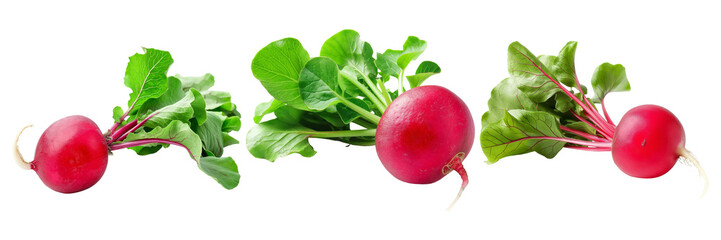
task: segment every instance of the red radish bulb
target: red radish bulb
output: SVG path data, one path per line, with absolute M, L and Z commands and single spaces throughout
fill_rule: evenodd
M 664 108 L 656 105 L 642 105 L 629 110 L 623 117 L 615 131 L 612 147 L 612 154 L 615 163 L 623 172 L 631 176 L 641 178 L 654 178 L 663 175 L 673 167 L 679 157 L 678 149 L 685 147 L 685 135 L 684 130 L 680 122 L 671 112 Z
M 612 146 L 612 154 L 615 164 L 627 175 L 640 178 L 654 178 L 665 174 L 672 168 L 680 157 L 687 159 L 698 168 L 699 172 L 706 181 L 706 190 L 708 186 L 708 181 L 703 170 L 698 162 L 685 147 L 685 133 L 682 125 L 676 116 L 668 110 L 660 106 L 654 105 L 642 105 L 629 110 L 622 118 L 615 130 Z
M 36 148 L 34 161 L 26 163 L 18 153 L 21 165 L 28 167 L 36 172 L 45 185 L 54 190 L 63 193 L 75 193 L 86 189 L 98 182 L 103 175 L 107 165 L 109 150 L 104 136 L 96 124 L 86 117 L 76 115 L 63 118 L 55 122 L 44 131 L 39 140 Z
M 463 182 L 455 203 L 468 183 L 468 178 L 462 162 L 469 152 L 473 144 L 475 131 L 472 116 L 466 104 L 456 95 L 449 90 L 439 86 L 421 86 L 412 89 L 402 94 L 391 103 L 382 116 L 376 132 L 376 151 L 384 167 L 396 178 L 409 183 L 420 184 L 427 184 L 436 182 L 452 171 L 458 172 L 461 176 Z

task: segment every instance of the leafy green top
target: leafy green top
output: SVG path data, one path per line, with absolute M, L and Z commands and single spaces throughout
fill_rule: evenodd
M 143 54 L 136 54 L 131 57 L 126 70 L 125 83 L 132 90 L 126 111 L 121 107 L 116 107 L 113 111 L 114 125 L 106 135 L 111 150 L 129 148 L 141 155 L 153 154 L 165 146 L 176 145 L 186 149 L 199 168 L 227 189 L 231 189 L 237 186 L 239 182 L 238 168 L 232 157 L 223 157 L 223 149 L 230 145 L 240 143 L 228 133 L 240 130 L 240 115 L 231 101 L 229 93 L 210 90 L 214 83 L 214 77 L 209 74 L 199 77 L 167 76 L 167 72 L 173 60 L 169 52 L 147 48 Z
M 508 69 L 510 76 L 499 83 L 491 92 L 491 97 L 488 101 L 489 110 L 482 117 L 481 145 L 489 163 L 494 163 L 507 156 L 523 154 L 534 151 L 548 158 L 554 157 L 563 147 L 594 151 L 609 151 L 615 127 L 605 110 L 603 100 L 609 92 L 630 90 L 623 66 L 606 63 L 599 66 L 594 73 L 591 82 L 596 95 L 592 102 L 586 96 L 587 88 L 578 81 L 574 64 L 577 42 L 569 42 L 563 47 L 557 56 L 543 55 L 537 57 L 517 41 L 508 46 Z M 601 104 L 604 110 L 604 117 L 599 113 L 594 102 Z
M 324 138 L 354 145 L 374 145 L 375 129 L 382 114 L 388 106 L 405 88 L 405 79 L 411 88 L 419 86 L 431 76 L 442 71 L 438 65 L 429 61 L 421 62 L 417 69 L 415 75 L 404 77 L 405 69 L 424 52 L 427 45 L 425 41 L 413 36 L 408 37 L 402 50 L 387 50 L 383 53 L 375 53 L 368 42 L 363 41 L 358 33 L 352 30 L 343 30 L 332 36 L 322 45 L 319 57 L 310 58 L 308 53 L 295 38 L 287 38 L 272 42 L 258 52 L 252 61 L 251 68 L 254 75 L 274 99 L 268 102 L 259 104 L 256 109 L 254 120 L 258 124 L 249 131 L 247 137 L 247 147 L 254 156 L 272 161 L 295 152 L 307 157 L 313 156 L 315 153 L 307 138 Z M 391 91 L 385 86 L 391 77 L 397 78 L 399 88 L 395 91 Z M 273 120 L 261 122 L 264 116 L 272 113 L 276 116 Z M 351 130 L 351 123 L 363 128 L 358 130 Z

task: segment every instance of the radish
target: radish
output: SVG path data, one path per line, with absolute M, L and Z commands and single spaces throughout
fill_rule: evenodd
M 640 178 L 653 178 L 661 176 L 668 172 L 679 159 L 685 159 L 695 165 L 706 183 L 702 196 L 706 193 L 708 186 L 708 179 L 700 164 L 685 147 L 685 133 L 681 123 L 668 109 L 655 105 L 642 105 L 629 110 L 623 117 L 618 125 L 614 124 L 606 110 L 604 99 L 609 92 L 630 91 L 630 85 L 627 79 L 625 69 L 622 65 L 605 63 L 596 68 L 591 80 L 595 96 L 590 99 L 586 97 L 587 88 L 580 83 L 576 75 L 574 61 L 577 42 L 570 42 L 555 56 L 542 55 L 537 57 L 517 41 L 509 45 L 508 58 L 510 78 L 505 79 L 494 88 L 488 102 L 489 110 L 483 116 L 483 128 L 481 132 L 481 144 L 490 164 L 508 156 L 523 154 L 534 151 L 548 158 L 552 158 L 563 148 L 567 148 L 590 151 L 611 151 L 614 162 L 620 170 L 630 176 Z M 600 104 L 603 114 L 598 109 L 596 104 Z
M 24 168 L 34 170 L 46 186 L 61 193 L 72 193 L 84 190 L 92 186 L 99 181 L 105 171 L 107 165 L 109 149 L 102 133 L 95 123 L 86 117 L 76 115 L 61 119 L 49 126 L 41 136 L 35 152 L 35 159 L 30 163 L 25 162 L 20 155 L 18 159 L 20 164 Z
M 684 130 L 679 121 L 671 112 L 664 108 L 656 105 L 642 105 L 629 110 L 622 118 L 614 134 L 611 152 L 616 165 L 625 173 L 631 176 L 641 178 L 654 178 L 663 175 L 673 167 L 680 156 L 685 153 L 685 137 Z
M 316 153 L 308 139 L 313 138 L 327 139 L 360 146 L 375 146 L 382 165 L 393 176 L 402 181 L 417 184 L 429 184 L 437 181 L 452 171 L 458 171 L 463 182 L 454 204 L 468 184 L 468 176 L 461 162 L 468 156 L 474 137 L 474 126 L 469 110 L 460 98 L 447 89 L 437 86 L 420 86 L 430 77 L 442 71 L 436 63 L 429 61 L 421 62 L 413 75 L 407 74 L 409 63 L 418 58 L 426 49 L 426 42 L 414 36 L 408 37 L 401 50 L 389 49 L 382 53 L 375 53 L 369 43 L 361 40 L 359 34 L 352 30 L 342 30 L 330 38 L 321 47 L 320 56 L 312 58 L 296 38 L 286 38 L 270 43 L 256 54 L 251 66 L 254 75 L 274 99 L 258 105 L 254 119 L 258 124 L 248 132 L 246 141 L 248 150 L 255 157 L 274 161 L 278 158 L 294 153 L 310 158 Z M 386 85 L 393 77 L 398 81 L 396 90 L 388 89 Z M 275 114 L 275 118 L 261 123 L 264 115 Z
M 213 178 L 225 188 L 231 189 L 238 185 L 239 178 L 237 166 L 232 158 L 221 156 L 225 146 L 238 142 L 227 133 L 240 130 L 239 114 L 228 93 L 208 90 L 214 83 L 214 78 L 210 74 L 200 77 L 167 76 L 167 71 L 173 60 L 168 52 L 154 49 L 145 49 L 145 54 L 136 54 L 131 57 L 126 70 L 125 83 L 132 91 L 127 111 L 117 106 L 113 111 L 115 124 L 104 134 L 93 121 L 86 117 L 77 115 L 63 118 L 50 125 L 43 133 L 38 141 L 34 160 L 28 163 L 23 158 L 17 146 L 20 136 L 27 127 L 19 132 L 15 145 L 15 154 L 17 161 L 22 168 L 34 170 L 45 185 L 60 193 L 73 193 L 85 190 L 96 184 L 104 174 L 108 163 L 108 156 L 112 151 L 127 148 L 131 148 L 141 155 L 153 154 L 163 147 L 173 145 L 185 148 L 201 170 Z
M 458 172 L 463 182 L 455 202 L 461 195 L 468 183 L 468 177 L 462 163 L 469 152 L 473 144 L 475 130 L 472 117 L 468 108 L 460 98 L 447 89 L 439 86 L 420 86 L 404 93 L 393 101 L 382 117 L 376 131 L 376 151 L 385 168 L 395 177 L 405 182 L 417 184 L 427 184 L 436 182 L 452 171 Z

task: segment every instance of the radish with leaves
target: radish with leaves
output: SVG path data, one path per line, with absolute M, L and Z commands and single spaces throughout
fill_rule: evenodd
M 470 151 L 474 137 L 474 126 L 470 112 L 463 101 L 447 89 L 436 86 L 421 86 L 425 80 L 441 71 L 438 65 L 429 61 L 421 62 L 413 75 L 407 74 L 407 69 L 410 62 L 417 59 L 426 49 L 426 42 L 416 37 L 408 37 L 401 50 L 388 50 L 373 57 L 374 52 L 370 44 L 361 40 L 359 34 L 352 30 L 343 30 L 330 38 L 323 44 L 319 57 L 311 58 L 299 41 L 293 38 L 282 39 L 271 43 L 259 51 L 253 60 L 251 67 L 254 75 L 274 99 L 269 102 L 258 105 L 254 119 L 258 124 L 249 131 L 247 137 L 247 149 L 256 157 L 274 161 L 278 158 L 294 153 L 310 158 L 316 153 L 308 139 L 320 138 L 338 141 L 352 145 L 367 146 L 376 145 L 377 154 L 385 167 L 396 178 L 411 183 L 425 184 L 435 182 L 450 172 L 456 171 L 462 176 L 464 188 L 468 181 L 462 162 Z M 386 87 L 392 77 L 397 79 L 397 89 L 393 92 Z M 263 116 L 272 113 L 276 118 L 261 123 Z
M 121 107 L 116 107 L 113 111 L 114 124 L 104 135 L 93 121 L 83 116 L 72 116 L 61 119 L 52 124 L 41 136 L 36 148 L 34 161 L 30 162 L 25 161 L 16 147 L 16 157 L 21 167 L 34 170 L 45 184 L 53 190 L 64 193 L 72 193 L 84 190 L 92 186 L 100 180 L 106 168 L 109 154 L 115 150 L 130 148 L 140 155 L 153 154 L 162 148 L 172 145 L 186 149 L 199 168 L 227 189 L 235 188 L 240 181 L 237 166 L 232 158 L 222 156 L 224 147 L 238 143 L 228 132 L 240 130 L 240 115 L 227 92 L 213 91 L 209 90 L 214 84 L 214 77 L 209 74 L 199 77 L 166 76 L 173 59 L 168 52 L 154 49 L 145 49 L 145 53 L 131 56 L 125 72 L 125 85 L 132 90 L 127 110 L 123 111 Z
M 595 95 L 592 99 L 587 97 L 588 89 L 577 79 L 574 61 L 577 42 L 569 42 L 556 56 L 542 55 L 537 57 L 517 41 L 508 47 L 508 69 L 511 76 L 500 82 L 492 91 L 488 103 L 489 109 L 482 117 L 481 145 L 489 163 L 494 163 L 505 157 L 532 152 L 536 152 L 548 158 L 552 158 L 563 148 L 568 148 L 589 151 L 611 151 L 615 163 L 625 173 L 631 176 L 641 178 L 653 178 L 663 175 L 673 167 L 679 158 L 686 159 L 698 168 L 699 173 L 706 182 L 705 193 L 709 182 L 699 163 L 685 147 L 685 139 L 684 130 L 679 120 L 667 109 L 654 105 L 644 105 L 629 110 L 623 117 L 618 125 L 614 124 L 606 110 L 604 99 L 608 93 L 631 90 L 624 67 L 619 64 L 602 63 L 594 72 L 591 82 Z M 601 105 L 601 112 L 596 106 Z

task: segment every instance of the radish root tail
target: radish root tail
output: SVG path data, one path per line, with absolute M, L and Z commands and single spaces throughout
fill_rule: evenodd
M 28 125 L 23 128 L 18 134 L 15 140 L 14 148 L 15 152 L 15 158 L 18 165 L 22 168 L 26 170 L 30 170 L 31 168 L 31 164 L 25 161 L 19 149 L 18 144 L 19 139 L 22 134 L 27 128 L 32 127 L 32 125 Z
M 684 147 L 679 147 L 678 152 L 679 155 L 688 161 L 697 168 L 698 171 L 700 176 L 704 179 L 705 183 L 704 189 L 702 194 L 701 194 L 700 198 L 704 197 L 708 190 L 709 182 L 707 175 L 701 166 L 699 162 L 693 155 L 693 154 Z
M 455 155 L 451 161 L 446 165 L 445 165 L 443 169 L 443 173 L 446 174 L 450 172 L 450 171 L 454 171 L 458 172 L 462 179 L 462 184 L 460 189 L 456 197 L 450 205 L 446 210 L 450 211 L 455 204 L 460 198 L 462 194 L 469 182 L 467 173 L 462 164 L 462 162 L 466 155 L 464 152 L 460 152 Z

